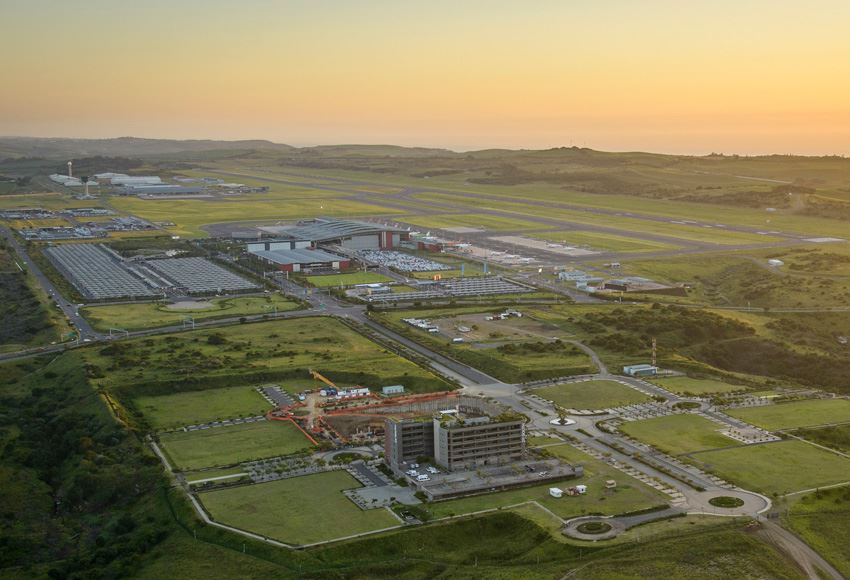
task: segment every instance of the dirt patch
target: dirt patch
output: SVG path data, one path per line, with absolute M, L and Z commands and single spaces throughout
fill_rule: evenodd
M 167 310 L 202 310 L 211 309 L 217 307 L 214 303 L 207 301 L 180 301 L 167 305 Z

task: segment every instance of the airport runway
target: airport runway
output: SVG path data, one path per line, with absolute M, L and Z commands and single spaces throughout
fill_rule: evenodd
M 399 186 L 401 191 L 394 193 L 375 193 L 361 188 L 368 186 L 388 187 L 383 183 L 293 174 L 293 180 L 247 173 L 207 170 L 213 173 L 301 187 L 345 195 L 350 199 L 417 215 L 434 216 L 456 214 L 473 214 L 520 220 L 537 224 L 543 229 L 570 229 L 630 237 L 638 240 L 677 245 L 677 248 L 644 252 L 626 252 L 604 251 L 582 256 L 570 256 L 489 239 L 494 236 L 522 235 L 523 231 L 487 231 L 459 234 L 435 227 L 429 230 L 449 239 L 459 239 L 490 250 L 511 252 L 535 259 L 534 265 L 544 266 L 597 261 L 616 261 L 620 259 L 648 259 L 728 251 L 743 251 L 784 247 L 801 244 L 811 235 L 774 231 L 743 226 L 737 226 L 602 208 L 595 208 L 563 202 L 521 199 L 484 193 L 473 193 L 442 188 Z M 759 235 L 782 240 L 760 243 L 722 244 L 633 231 L 619 227 L 589 224 L 564 218 L 538 216 L 479 206 L 471 207 L 466 203 L 455 204 L 445 200 L 427 200 L 413 197 L 427 192 L 486 202 L 520 203 L 537 208 L 576 211 L 592 215 L 634 219 L 657 223 L 716 229 L 719 233 L 730 232 Z M 212 224 L 205 229 L 215 234 L 225 234 L 235 227 L 231 224 Z M 397 216 L 383 216 L 385 221 L 405 224 L 404 219 Z M 297 181 L 306 178 L 323 180 L 334 184 Z M 241 227 L 248 227 L 250 222 L 242 222 Z M 426 228 L 406 224 L 419 229 Z

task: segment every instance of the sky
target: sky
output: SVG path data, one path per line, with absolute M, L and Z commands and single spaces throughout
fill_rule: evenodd
M 0 0 L 3 33 L 0 37 L 0 136 L 265 139 L 299 146 L 342 143 L 387 143 L 469 150 L 495 147 L 540 148 L 576 145 L 605 150 L 637 150 L 691 154 L 722 153 L 850 154 L 850 3 L 846 0 L 488 0 Z

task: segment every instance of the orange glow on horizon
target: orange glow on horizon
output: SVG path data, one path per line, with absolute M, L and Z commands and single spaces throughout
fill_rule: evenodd
M 534 3 L 446 2 L 328 2 L 249 0 L 237 4 L 216 0 L 152 1 L 140 6 L 124 0 L 0 2 L 0 10 L 14 25 L 0 39 L 5 88 L 0 93 L 0 135 L 103 137 L 129 135 L 146 137 L 239 139 L 262 138 L 298 145 L 325 143 L 388 143 L 456 148 L 586 146 L 602 149 L 683 152 L 850 154 L 850 45 L 846 33 L 850 4 L 841 0 L 717 2 L 700 5 L 665 0 L 578 2 L 543 0 Z

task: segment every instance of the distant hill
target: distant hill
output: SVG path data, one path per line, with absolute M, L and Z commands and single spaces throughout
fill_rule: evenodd
M 293 149 L 291 146 L 264 140 L 247 140 L 233 141 L 148 139 L 129 137 L 105 139 L 34 138 L 30 137 L 0 137 L 0 154 L 5 157 L 22 157 L 56 159 L 102 156 L 142 157 L 214 151 L 249 150 L 267 149 L 282 152 Z

